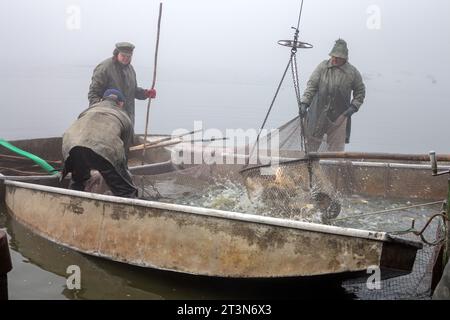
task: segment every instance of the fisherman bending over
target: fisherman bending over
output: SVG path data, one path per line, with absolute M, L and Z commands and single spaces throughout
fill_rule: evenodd
M 127 165 L 128 151 L 132 141 L 133 126 L 129 117 L 123 109 L 126 97 L 119 91 L 114 89 L 109 89 L 104 93 L 102 101 L 95 104 L 80 114 L 78 118 L 64 134 L 62 150 L 65 163 L 63 177 L 68 173 L 72 172 L 72 180 L 70 188 L 75 190 L 84 191 L 86 183 L 89 179 L 91 169 L 98 170 L 113 194 L 117 196 L 132 198 L 137 197 L 137 189 L 134 185 L 130 176 Z
M 333 152 L 345 151 L 345 143 L 350 143 L 351 121 L 351 117 L 354 113 L 358 112 L 365 99 L 365 87 L 360 72 L 352 65 L 348 61 L 348 51 L 347 44 L 344 40 L 338 39 L 330 54 L 331 59 L 323 61 L 316 69 L 310 78 L 305 92 L 302 98 L 302 102 L 300 110 L 301 114 L 306 115 L 306 124 L 305 133 L 309 147 L 308 151 L 313 152 L 318 150 L 322 142 L 324 136 L 327 135 L 328 151 Z

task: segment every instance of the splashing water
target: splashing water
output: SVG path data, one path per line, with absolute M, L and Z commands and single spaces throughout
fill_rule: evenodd
M 249 193 L 247 187 L 242 183 L 225 179 L 215 178 L 213 183 L 209 183 L 199 192 L 198 188 L 180 187 L 178 184 L 175 192 L 173 182 L 155 183 L 157 190 L 171 189 L 175 195 L 163 197 L 157 200 L 164 202 L 206 208 L 266 216 L 315 223 L 324 223 L 322 219 L 323 214 L 315 203 L 311 202 L 310 195 L 303 192 L 298 192 L 294 194 L 285 194 L 271 188 L 258 188 Z M 343 227 L 376 231 L 394 232 L 410 228 L 413 218 L 420 227 L 432 214 L 439 210 L 439 206 L 417 208 L 397 211 L 387 214 L 358 217 L 361 215 L 376 211 L 393 209 L 417 204 L 420 202 L 415 202 L 386 199 L 370 199 L 354 196 L 340 199 L 342 206 L 342 212 L 338 218 L 355 217 L 355 219 L 331 221 L 327 224 Z M 155 190 L 150 186 L 145 189 L 150 193 Z

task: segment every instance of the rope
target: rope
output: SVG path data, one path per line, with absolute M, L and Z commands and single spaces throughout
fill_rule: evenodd
M 250 153 L 249 152 L 249 157 L 246 159 L 246 163 L 244 167 L 245 169 L 249 164 L 250 158 L 253 153 L 256 146 L 258 145 L 261 134 L 265 126 L 269 116 L 271 112 L 278 95 L 285 78 L 290 66 L 291 66 L 292 61 L 292 57 L 291 56 L 284 72 L 281 80 L 278 86 L 276 91 L 269 108 L 266 114 L 265 118 L 257 136 L 256 141 Z
M 438 202 L 433 202 L 429 203 L 414 205 L 406 207 L 402 207 L 391 209 L 373 212 L 372 213 L 364 214 L 356 216 L 351 216 L 337 219 L 333 219 L 329 221 L 342 221 L 352 219 L 356 219 L 366 217 L 368 216 L 379 215 L 400 211 L 406 210 L 419 207 L 431 206 L 434 205 L 441 204 L 444 202 L 442 201 L 436 201 Z
M 301 1 L 301 6 L 299 14 L 298 22 L 297 27 L 297 31 L 299 28 L 300 24 L 302 15 L 304 0 Z
M 300 25 L 300 22 L 302 18 L 303 6 L 304 0 L 302 0 L 300 7 L 300 11 L 298 17 L 297 28 L 295 29 L 294 44 L 292 48 L 291 54 L 288 65 L 287 65 L 282 77 L 279 85 L 270 105 L 270 106 L 260 130 L 259 130 L 257 138 L 256 136 L 256 141 L 248 157 L 245 162 L 244 169 L 248 167 L 250 158 L 259 142 L 261 135 L 262 131 L 266 125 L 267 120 L 271 112 L 276 99 L 286 76 L 286 74 L 290 66 L 292 69 L 292 73 L 294 81 L 295 94 L 300 108 L 300 89 L 298 83 L 297 61 L 295 55 L 297 52 L 297 44 Z M 304 130 L 303 121 L 301 118 L 300 120 L 302 140 L 302 147 L 306 151 L 306 143 L 304 139 Z
M 296 97 L 299 109 L 300 111 L 300 106 L 301 100 L 299 84 L 297 64 L 296 58 L 297 46 L 299 31 L 303 8 L 304 0 L 302 0 L 301 3 L 296 31 L 295 33 L 293 46 L 291 51 L 291 55 L 287 66 L 284 72 L 282 77 L 264 120 L 262 125 L 258 133 L 255 144 L 253 146 L 244 166 L 244 170 L 248 167 L 250 159 L 255 149 L 259 143 L 260 136 L 265 126 L 281 87 L 283 83 L 287 73 L 289 67 L 291 67 L 293 78 Z M 304 135 L 304 122 L 301 116 L 300 118 L 301 132 L 301 139 L 302 149 L 307 153 L 306 141 Z M 310 174 L 310 180 L 312 179 Z
M 162 3 L 160 3 L 157 30 L 157 35 L 155 51 L 154 62 L 153 79 L 151 89 L 154 89 L 156 82 L 157 68 L 158 52 L 159 48 L 160 30 L 162 11 Z M 151 103 L 152 98 L 149 98 L 147 107 L 146 120 L 145 130 L 144 137 L 144 145 L 147 141 L 148 129 L 149 120 L 149 116 Z M 142 164 L 143 166 L 145 162 L 145 158 L 146 148 L 144 148 L 142 154 Z

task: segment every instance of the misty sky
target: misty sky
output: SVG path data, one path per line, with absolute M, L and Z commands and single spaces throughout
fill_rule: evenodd
M 293 38 L 292 26 L 296 25 L 301 1 L 287 0 L 164 0 L 158 71 L 158 96 L 152 116 L 155 122 L 153 128 L 169 132 L 179 126 L 190 126 L 191 119 L 202 119 L 200 111 L 217 113 L 217 119 L 210 117 L 210 125 L 224 128 L 235 125 L 259 127 L 289 56 L 289 49 L 277 45 L 277 40 Z M 17 112 L 11 110 L 2 112 L 6 117 L 15 119 L 20 114 L 23 127 L 32 126 L 36 116 L 31 110 L 42 106 L 47 112 L 50 107 L 56 120 L 52 134 L 62 132 L 79 112 L 87 106 L 87 91 L 93 67 L 111 55 L 115 42 L 130 41 L 136 45 L 133 63 L 141 86 L 148 87 L 151 83 L 159 1 L 139 0 L 1 0 L 0 5 L 0 38 L 3 44 L 0 54 L 4 67 L 0 90 Z M 368 84 L 367 112 L 360 116 L 360 123 L 369 123 L 372 118 L 395 108 L 396 121 L 404 121 L 401 117 L 411 104 L 417 118 L 412 124 L 421 125 L 421 106 L 436 115 L 442 113 L 449 117 L 448 101 L 444 96 L 449 88 L 450 58 L 450 0 L 419 1 L 415 0 L 305 0 L 301 29 L 301 40 L 314 44 L 314 49 L 301 51 L 299 55 L 302 89 L 313 69 L 327 56 L 335 40 L 340 37 L 348 41 L 350 52 L 350 62 L 360 70 Z M 275 111 L 274 120 L 278 125 L 296 113 L 293 104 L 288 111 Z M 79 11 L 79 28 L 73 28 L 73 6 Z M 71 102 L 66 115 L 62 110 L 67 107 L 59 104 L 69 94 Z M 379 9 L 379 28 L 370 29 L 377 14 L 371 8 Z M 0 119 L 1 128 L 11 128 L 11 122 Z M 280 97 L 283 106 L 293 96 Z M 224 110 L 234 104 L 233 115 Z M 40 86 L 44 83 L 49 83 L 44 93 Z M 23 116 L 25 111 L 30 111 L 30 120 Z M 85 68 L 79 73 L 73 71 L 75 67 Z M 25 96 L 33 92 L 35 100 Z M 0 135 L 11 136 L 3 129 Z M 441 128 L 440 136 L 449 131 Z M 138 101 L 137 108 L 146 104 Z M 171 125 L 160 125 L 169 121 Z M 29 132 L 40 132 L 37 128 Z M 145 107 L 137 110 L 138 115 Z M 429 115 L 427 121 L 434 121 Z
M 207 74 L 213 71 L 226 72 L 221 78 L 253 78 L 248 72 L 258 72 L 264 77 L 276 76 L 287 51 L 276 45 L 277 40 L 292 37 L 290 27 L 296 25 L 300 1 L 286 0 L 281 1 L 269 0 L 164 0 L 161 41 L 161 77 L 178 76 L 180 71 L 191 77 L 192 70 Z M 304 53 L 302 62 L 308 70 L 327 55 L 334 40 L 341 36 L 349 42 L 352 62 L 363 70 L 413 70 L 424 73 L 440 73 L 439 69 L 446 68 L 444 75 L 450 70 L 443 60 L 450 55 L 450 22 L 448 18 L 450 11 L 450 2 L 445 0 L 419 1 L 415 0 L 376 1 L 372 0 L 305 0 L 300 37 L 314 45 L 315 49 Z M 12 63 L 79 64 L 91 65 L 110 55 L 114 42 L 127 40 L 135 43 L 137 47 L 134 64 L 138 66 L 152 66 L 158 1 L 140 0 L 86 0 L 82 1 L 42 0 L 3 0 L 0 5 L 0 16 L 1 38 L 7 50 L 1 52 L 2 60 Z M 69 31 L 66 25 L 71 15 L 67 10 L 74 5 L 80 8 L 80 29 Z M 367 10 L 374 4 L 380 9 L 380 29 L 368 30 L 367 22 L 371 15 Z

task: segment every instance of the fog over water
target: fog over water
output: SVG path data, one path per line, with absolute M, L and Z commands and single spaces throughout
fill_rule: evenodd
M 349 151 L 426 153 L 432 149 L 440 153 L 450 153 L 450 106 L 448 95 L 450 87 L 450 0 L 305 0 L 300 33 L 300 40 L 314 44 L 313 50 L 299 50 L 298 58 L 302 93 L 310 74 L 320 62 L 327 58 L 335 40 L 341 37 L 349 43 L 350 62 L 362 72 L 367 89 L 366 101 L 361 110 L 353 119 L 352 143 L 346 147 Z M 149 133 L 169 133 L 180 128 L 193 129 L 194 121 L 202 120 L 204 129 L 259 129 L 289 58 L 290 50 L 277 44 L 278 39 L 292 39 L 300 6 L 300 0 L 164 0 L 156 90 L 159 94 L 152 104 Z M 98 63 L 111 56 L 115 42 L 128 41 L 136 45 L 132 63 L 136 70 L 139 85 L 146 88 L 151 86 L 159 0 L 1 0 L 0 5 L 0 58 L 2 65 L 0 76 L 0 139 L 15 139 L 60 136 L 88 105 L 87 94 L 93 70 Z M 9 275 L 9 290 L 11 299 L 159 299 L 164 298 L 205 299 L 263 297 L 287 298 L 312 297 L 354 297 L 339 286 L 337 290 L 308 284 L 302 292 L 295 282 L 283 284 L 283 291 L 260 286 L 250 291 L 247 287 L 190 278 L 175 274 L 168 274 L 86 256 L 44 240 L 7 215 L 6 208 L 0 205 L 0 228 L 7 228 L 14 268 Z M 288 76 L 268 122 L 268 128 L 276 128 L 296 116 L 297 108 L 292 80 Z M 77 293 L 66 288 L 67 265 L 79 265 L 83 271 L 83 290 Z M 136 100 L 136 132 L 144 132 L 147 101 Z M 380 207 L 363 206 L 365 211 L 389 208 L 390 203 L 369 203 Z M 392 221 L 382 216 L 379 222 L 398 228 Z M 232 199 L 236 200 L 236 190 L 231 189 L 224 195 Z M 353 225 L 378 230 L 379 225 Z
M 362 72 L 367 88 L 366 103 L 354 118 L 352 140 L 347 150 L 425 153 L 432 149 L 444 153 L 450 152 L 448 119 L 450 115 L 448 96 L 450 65 L 450 22 L 447 17 L 450 10 L 450 2 L 445 0 L 418 1 L 332 0 L 305 0 L 300 39 L 312 43 L 313 49 L 300 51 L 298 57 L 302 91 L 312 71 L 328 54 L 335 40 L 341 36 L 349 43 L 350 61 Z M 297 21 L 300 1 L 251 0 L 203 1 L 164 0 L 158 68 L 157 99 L 152 103 L 150 133 L 169 133 L 178 128 L 192 129 L 194 120 L 202 120 L 205 129 L 259 128 L 289 58 L 289 49 L 276 44 L 279 39 L 291 39 Z M 99 62 L 110 56 L 116 42 L 129 41 L 136 45 L 133 61 L 140 87 L 149 87 L 151 83 L 159 1 L 115 0 L 76 1 L 46 0 L 5 0 L 0 3 L 0 38 L 3 44 L 0 55 L 3 66 L 0 77 L 2 104 L 0 120 L 0 137 L 7 139 L 59 136 L 87 105 L 87 93 L 93 69 Z M 269 127 L 276 127 L 290 120 L 297 112 L 292 81 L 288 77 L 269 120 Z M 146 101 L 136 101 L 136 132 L 144 132 Z

